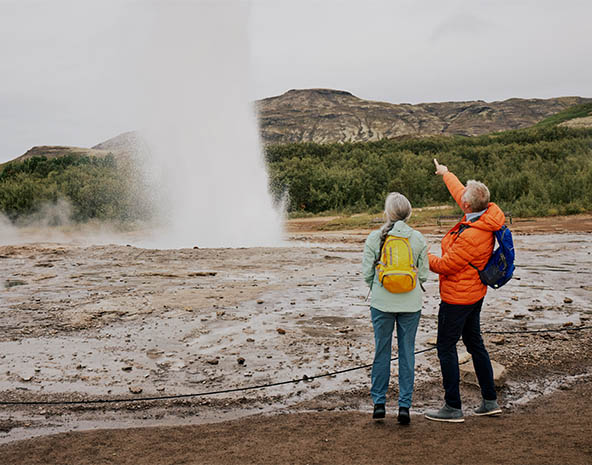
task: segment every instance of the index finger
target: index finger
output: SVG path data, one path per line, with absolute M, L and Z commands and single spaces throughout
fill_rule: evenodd
M 439 166 L 439 164 L 436 158 L 433 159 L 433 160 L 436 167 L 437 169 Z

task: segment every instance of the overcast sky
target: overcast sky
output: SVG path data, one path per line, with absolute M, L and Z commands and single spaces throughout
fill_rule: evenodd
M 262 0 L 240 1 L 229 0 L 177 1 L 126 0 L 66 1 L 0 0 L 0 162 L 19 156 L 34 145 L 68 145 L 91 146 L 126 130 L 134 129 L 134 112 L 116 104 L 134 89 L 133 52 L 140 50 L 147 31 L 157 23 L 161 10 L 192 3 L 196 15 L 202 8 L 235 7 L 244 11 L 249 39 L 237 49 L 249 57 L 250 71 L 236 78 L 249 80 L 251 100 L 272 96 L 294 88 L 324 87 L 347 90 L 362 98 L 396 103 L 479 99 L 490 101 L 514 97 L 543 98 L 570 95 L 592 97 L 592 39 L 590 35 L 592 1 L 588 0 L 413 0 Z M 216 38 L 209 46 L 216 49 Z

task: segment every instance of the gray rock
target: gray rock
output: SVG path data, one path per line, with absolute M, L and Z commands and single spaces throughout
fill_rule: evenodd
M 461 380 L 467 384 L 478 385 L 478 383 L 474 368 L 473 363 L 465 363 L 459 366 Z M 502 387 L 506 382 L 506 368 L 498 362 L 491 360 L 494 376 L 494 382 L 496 387 Z
M 468 352 L 465 351 L 458 354 L 459 365 L 466 363 L 471 360 L 472 357 L 471 356 Z

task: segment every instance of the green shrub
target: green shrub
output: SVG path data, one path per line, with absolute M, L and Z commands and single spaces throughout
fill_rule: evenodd
M 129 167 L 119 167 L 112 155 L 101 158 L 82 156 L 68 155 L 56 158 L 35 157 L 19 162 L 12 162 L 5 165 L 0 173 L 0 211 L 13 221 L 25 218 L 38 213 L 48 205 L 56 205 L 58 201 L 65 201 L 71 209 L 71 219 L 75 221 L 85 221 L 91 219 L 115 221 L 130 221 L 138 219 L 147 219 L 151 210 L 144 200 L 143 190 L 139 180 L 131 171 Z
M 398 191 L 406 195 L 415 207 L 451 203 L 450 195 L 439 177 L 434 175 L 433 157 L 448 166 L 464 183 L 469 179 L 479 179 L 489 186 L 493 200 L 517 216 L 547 215 L 550 210 L 561 212 L 574 212 L 590 209 L 592 198 L 592 130 L 551 126 L 512 131 L 477 137 L 435 137 L 346 144 L 293 144 L 268 146 L 265 153 L 270 175 L 270 190 L 277 199 L 289 193 L 289 211 L 317 213 L 329 210 L 353 211 L 381 210 L 387 192 Z

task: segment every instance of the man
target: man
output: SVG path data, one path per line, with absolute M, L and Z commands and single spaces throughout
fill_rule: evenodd
M 434 421 L 464 422 L 459 387 L 459 369 L 456 345 L 461 337 L 472 358 L 483 399 L 481 406 L 474 412 L 478 415 L 496 415 L 501 413 L 494 385 L 493 372 L 489 355 L 483 343 L 480 330 L 480 313 L 487 287 L 481 281 L 475 267 L 483 269 L 491 256 L 495 240 L 493 232 L 499 229 L 505 222 L 505 215 L 495 203 L 490 203 L 490 193 L 485 184 L 472 180 L 468 181 L 466 188 L 446 166 L 439 164 L 435 158 L 436 175 L 441 175 L 449 191 L 465 214 L 460 222 L 445 235 L 441 242 L 442 258 L 428 254 L 430 270 L 439 274 L 441 300 L 438 317 L 437 351 L 440 362 L 445 393 L 445 405 L 439 410 L 426 412 L 426 418 Z

